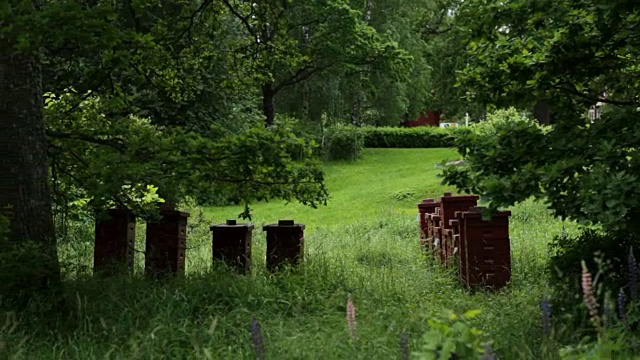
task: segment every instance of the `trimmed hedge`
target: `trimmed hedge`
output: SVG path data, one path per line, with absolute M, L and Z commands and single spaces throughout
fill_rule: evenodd
M 325 159 L 332 161 L 354 161 L 361 157 L 361 155 L 364 145 L 363 129 L 349 125 L 341 125 L 337 124 L 326 129 L 323 144 L 323 150 Z
M 364 134 L 364 148 L 438 148 L 455 147 L 454 133 L 462 128 L 446 128 L 428 127 L 424 127 L 403 128 L 397 127 L 363 127 L 362 130 Z

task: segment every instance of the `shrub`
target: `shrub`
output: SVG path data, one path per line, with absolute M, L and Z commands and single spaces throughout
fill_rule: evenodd
M 480 194 L 487 202 L 490 209 L 505 206 L 510 206 L 534 196 L 541 199 L 545 194 L 547 199 L 558 194 L 551 191 L 544 193 L 540 183 L 549 178 L 549 174 L 544 171 L 547 161 L 546 155 L 549 151 L 545 135 L 550 129 L 541 126 L 512 109 L 500 110 L 488 116 L 487 120 L 456 131 L 455 142 L 459 153 L 465 161 L 466 166 L 449 166 L 444 168 L 442 175 L 444 184 L 455 186 L 459 192 Z
M 556 237 L 550 245 L 552 255 L 548 266 L 549 280 L 552 292 L 551 300 L 557 315 L 573 319 L 573 327 L 589 327 L 586 321 L 589 317 L 587 308 L 582 304 L 581 286 L 580 281 L 582 268 L 580 261 L 584 260 L 588 268 L 597 273 L 595 277 L 595 287 L 597 300 L 601 304 L 605 304 L 605 300 L 611 302 L 611 298 L 615 298 L 622 288 L 627 298 L 631 298 L 629 290 L 630 278 L 628 269 L 630 248 L 636 249 L 636 254 L 640 248 L 640 237 L 634 234 L 619 232 L 606 232 L 587 229 L 580 234 L 572 237 Z M 611 310 L 615 313 L 615 304 Z
M 364 146 L 368 148 L 434 148 L 453 147 L 455 144 L 453 135 L 457 128 L 447 128 L 421 127 L 408 128 L 388 127 L 364 127 Z
M 341 160 L 357 160 L 361 155 L 364 144 L 363 134 L 362 129 L 352 126 L 336 124 L 326 129 L 323 142 L 323 147 L 325 158 L 332 161 Z
M 500 131 L 513 124 L 525 124 L 529 125 L 533 124 L 537 128 L 543 130 L 544 133 L 551 129 L 549 126 L 544 126 L 540 125 L 534 120 L 528 117 L 511 106 L 509 109 L 499 109 L 487 115 L 486 120 L 472 124 L 467 128 L 477 135 L 482 136 L 494 136 L 499 135 Z
M 469 321 L 477 316 L 481 312 L 478 310 L 471 310 L 460 316 L 452 312 L 444 316 L 435 317 L 428 320 L 429 328 L 427 332 L 423 335 L 421 346 L 419 350 L 412 354 L 414 358 L 423 359 L 468 359 L 477 358 L 485 352 L 483 358 L 493 358 L 489 346 L 490 342 L 485 342 L 485 334 L 480 330 L 470 325 Z

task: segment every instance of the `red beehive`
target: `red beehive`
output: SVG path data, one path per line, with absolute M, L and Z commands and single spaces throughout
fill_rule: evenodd
M 490 220 L 482 220 L 482 207 L 474 207 L 466 211 L 459 213 L 461 236 L 461 250 L 459 266 L 462 280 L 467 287 L 486 286 L 496 289 L 506 286 L 511 277 L 510 240 L 509 235 L 509 223 L 510 211 L 501 211 L 493 215 Z
M 303 260 L 304 250 L 304 224 L 295 224 L 293 220 L 281 220 L 276 224 L 264 225 L 262 230 L 266 232 L 267 242 L 267 251 L 266 266 L 269 271 L 273 271 L 286 263 L 293 265 L 297 265 Z
M 176 275 L 184 273 L 185 267 L 186 237 L 187 221 L 190 213 L 173 210 L 160 210 L 161 220 L 147 222 L 146 239 L 145 270 L 146 275 L 153 278 L 157 278 L 171 274 Z
M 449 257 L 452 256 L 454 247 L 453 242 L 453 233 L 449 231 L 444 231 L 452 229 L 452 225 L 450 220 L 455 219 L 455 213 L 458 211 L 465 211 L 474 206 L 476 206 L 479 196 L 475 195 L 461 196 L 451 196 L 453 195 L 447 191 L 440 199 L 440 211 L 442 219 L 443 237 L 443 245 L 441 249 L 442 253 L 442 261 L 447 262 Z
M 435 213 L 426 215 L 429 217 L 431 226 L 432 240 L 429 244 L 431 246 L 430 249 L 438 260 L 442 261 L 444 260 L 442 250 L 442 238 L 443 236 L 442 231 L 442 227 L 441 208 L 437 207 Z
M 212 259 L 222 260 L 230 266 L 234 267 L 240 272 L 246 274 L 251 273 L 251 260 L 252 232 L 254 228 L 254 224 L 237 224 L 235 220 L 227 220 L 225 224 L 220 224 L 209 227 L 212 233 Z
M 109 209 L 105 217 L 96 219 L 95 230 L 94 267 L 94 273 L 101 273 L 105 275 L 109 275 L 119 271 L 132 272 L 134 263 L 134 249 L 136 220 L 133 212 L 127 209 Z
M 451 260 L 455 257 L 460 257 L 460 241 L 461 235 L 460 224 L 458 219 L 449 219 L 450 229 L 445 229 L 444 243 L 445 247 L 444 249 L 446 254 L 445 259 L 445 263 L 447 266 L 456 264 Z
M 433 246 L 433 224 L 428 214 L 434 214 L 439 206 L 439 203 L 432 199 L 425 199 L 417 205 L 419 212 L 420 232 L 420 246 L 423 251 L 427 249 L 431 250 Z

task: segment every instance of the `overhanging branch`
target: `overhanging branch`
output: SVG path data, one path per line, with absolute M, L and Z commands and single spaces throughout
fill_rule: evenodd
M 294 85 L 303 81 L 318 73 L 328 69 L 336 63 L 331 63 L 321 66 L 316 66 L 309 64 L 299 69 L 289 78 L 284 80 L 277 84 L 274 88 L 274 92 L 277 93 L 285 87 Z
M 563 91 L 594 103 L 600 102 L 620 106 L 636 106 L 640 105 L 640 101 L 622 100 L 615 100 L 602 97 L 598 96 L 599 97 L 593 97 L 583 93 L 576 89 L 575 87 L 571 86 L 556 85 L 555 88 L 559 90 Z
M 110 147 L 116 150 L 121 153 L 124 153 L 126 150 L 125 140 L 118 138 L 104 139 L 95 137 L 90 135 L 78 133 L 66 133 L 50 130 L 46 130 L 46 135 L 53 138 L 69 140 L 79 140 L 99 145 Z

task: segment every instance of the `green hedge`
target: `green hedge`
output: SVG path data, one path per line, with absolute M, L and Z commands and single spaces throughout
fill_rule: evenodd
M 425 127 L 402 128 L 396 127 L 363 127 L 362 130 L 364 134 L 364 146 L 367 148 L 443 148 L 455 146 L 454 133 L 464 128 L 445 128 Z
M 324 135 L 323 150 L 325 159 L 332 161 L 352 161 L 360 158 L 364 145 L 364 141 L 362 128 L 360 128 L 348 125 L 340 125 L 338 124 L 327 128 Z

